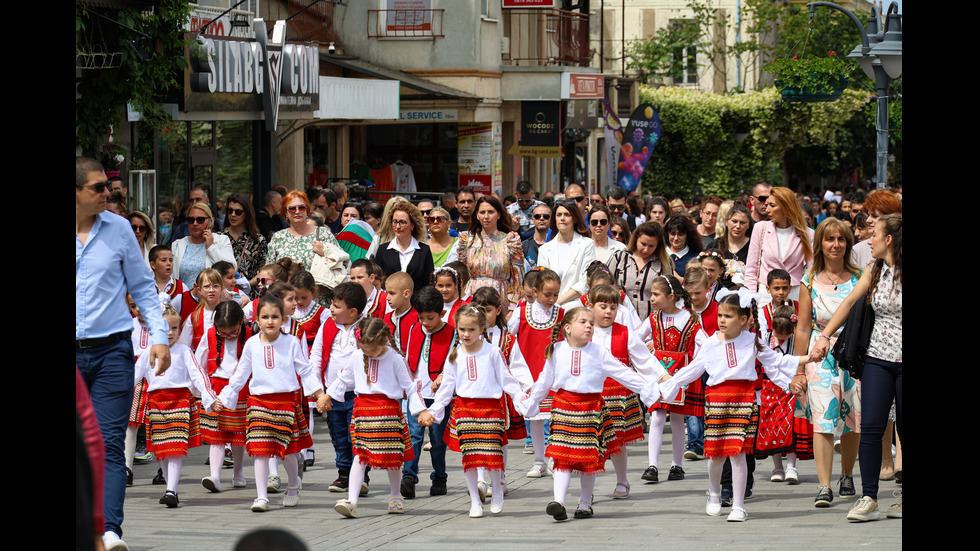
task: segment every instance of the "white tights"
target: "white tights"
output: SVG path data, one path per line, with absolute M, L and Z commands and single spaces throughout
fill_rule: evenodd
M 565 470 L 553 470 L 554 492 L 554 501 L 564 504 L 571 478 L 571 471 Z M 581 490 L 581 495 L 579 505 L 581 509 L 591 505 L 596 478 L 596 474 L 583 474 L 580 476 Z
M 744 508 L 745 489 L 747 484 L 747 467 L 746 458 L 744 452 L 731 457 L 732 475 L 733 507 L 737 507 Z M 715 457 L 708 460 L 709 485 L 710 501 L 716 504 L 720 499 L 721 487 L 721 477 L 726 457 Z
M 650 466 L 658 467 L 660 450 L 662 446 L 664 429 L 666 424 L 667 410 L 657 410 L 652 411 L 650 422 L 648 452 Z M 682 465 L 686 436 L 686 428 L 683 415 L 672 414 L 670 418 L 672 433 L 671 437 L 672 447 L 672 465 L 678 466 Z

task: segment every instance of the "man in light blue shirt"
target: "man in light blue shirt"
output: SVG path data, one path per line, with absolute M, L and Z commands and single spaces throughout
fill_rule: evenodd
M 76 365 L 87 385 L 105 443 L 105 482 L 104 486 L 106 527 L 103 539 L 107 549 L 127 549 L 120 538 L 126 485 L 124 450 L 125 433 L 134 389 L 134 356 L 131 338 L 133 322 L 125 302 L 126 291 L 130 293 L 150 328 L 151 335 L 150 364 L 158 366 L 158 375 L 170 366 L 170 352 L 167 336 L 168 330 L 162 315 L 154 281 L 127 219 L 104 211 L 109 192 L 103 166 L 92 158 L 76 157 Z

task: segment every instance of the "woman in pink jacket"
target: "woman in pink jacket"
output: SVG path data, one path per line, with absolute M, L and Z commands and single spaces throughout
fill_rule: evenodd
M 767 274 L 774 269 L 783 269 L 790 273 L 792 287 L 789 300 L 798 300 L 800 283 L 805 267 L 812 263 L 814 231 L 806 225 L 803 213 L 793 191 L 784 187 L 774 187 L 768 199 L 769 220 L 757 223 L 753 230 L 745 270 L 745 286 L 751 290 L 759 292 L 759 306 L 770 303 L 771 298 L 766 291 Z

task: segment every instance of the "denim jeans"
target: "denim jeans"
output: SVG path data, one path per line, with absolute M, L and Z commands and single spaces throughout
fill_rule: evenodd
M 350 391 L 345 394 L 345 400 L 341 402 L 331 398 L 332 408 L 327 414 L 328 428 L 336 456 L 336 464 L 339 471 L 343 474 L 349 474 L 353 460 L 352 441 L 350 433 L 350 427 L 355 393 Z
M 859 448 L 863 495 L 877 499 L 882 453 L 882 440 L 892 402 L 896 403 L 896 423 L 899 439 L 903 437 L 902 408 L 902 363 L 895 363 L 868 357 L 865 363 L 861 386 L 861 430 Z
M 446 452 L 447 446 L 443 439 L 451 414 L 451 404 L 446 408 L 443 422 L 429 426 L 429 435 L 431 446 L 430 455 L 433 471 L 429 479 L 440 479 L 444 480 L 448 478 L 446 470 Z M 419 462 L 422 450 L 425 428 L 418 423 L 417 415 L 412 415 L 408 412 L 406 400 L 404 407 L 406 411 L 407 422 L 412 441 L 414 456 L 413 460 L 404 464 L 403 478 L 411 478 L 418 484 Z M 433 400 L 425 399 L 426 407 L 432 406 Z
M 686 416 L 687 437 L 686 450 L 693 451 L 699 455 L 703 455 L 704 447 L 704 422 L 703 417 L 690 416 Z
M 76 364 L 88 388 L 105 444 L 104 508 L 106 531 L 112 531 L 121 537 L 127 477 L 124 450 L 125 435 L 133 398 L 135 363 L 130 333 L 125 331 L 117 342 L 89 349 L 76 348 Z

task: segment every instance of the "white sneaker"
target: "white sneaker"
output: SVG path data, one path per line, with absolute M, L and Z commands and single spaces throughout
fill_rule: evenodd
M 728 522 L 743 522 L 747 520 L 748 516 L 744 508 L 735 506 L 733 506 L 732 510 L 727 519 Z
M 546 462 L 547 471 L 546 471 L 548 475 L 552 475 L 553 471 L 554 459 L 549 457 L 548 459 L 547 457 L 547 464 Z
M 527 478 L 540 478 L 544 476 L 546 472 L 546 468 L 544 464 L 539 462 L 535 462 L 531 469 L 527 474 Z
M 281 481 L 279 475 L 269 475 L 267 483 L 267 489 L 268 493 L 278 493 L 280 489 L 281 485 Z
M 104 546 L 107 551 L 128 551 L 128 546 L 115 532 L 107 531 L 102 536 Z
M 533 454 L 534 452 L 532 443 L 526 442 L 523 449 L 523 454 Z
M 222 490 L 221 486 L 220 481 L 211 476 L 209 476 L 202 479 L 202 486 L 210 492 L 213 493 L 220 493 Z
M 877 501 L 868 496 L 863 496 L 848 513 L 847 519 L 851 521 L 857 521 L 862 522 L 879 520 L 881 516 Z
M 485 503 L 487 495 L 489 495 L 488 486 L 486 482 L 482 480 L 479 480 L 477 486 L 478 484 L 478 491 L 481 503 Z

